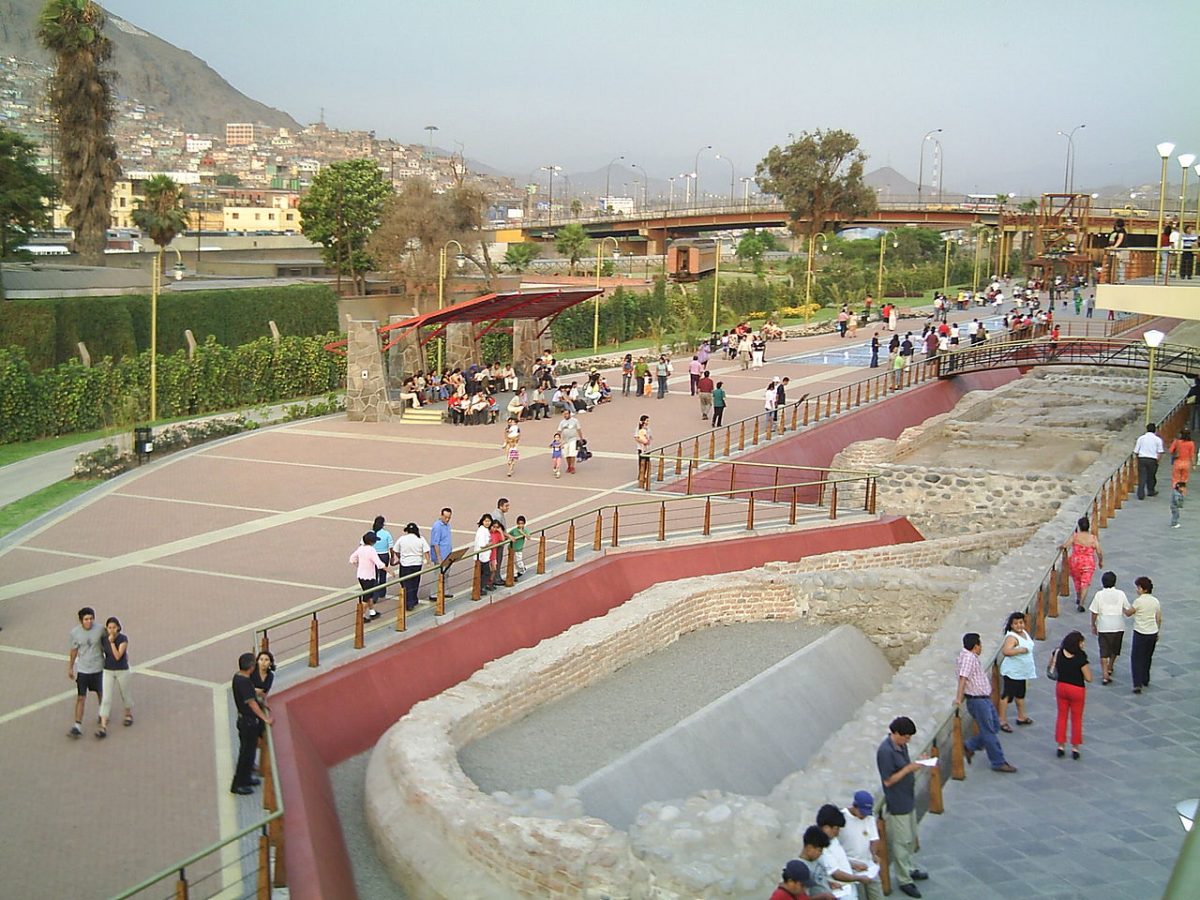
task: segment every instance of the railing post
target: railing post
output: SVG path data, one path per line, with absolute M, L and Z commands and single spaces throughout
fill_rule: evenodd
M 837 517 L 838 495 L 838 485 L 835 481 L 832 486 L 829 518 L 834 521 Z
M 710 431 L 710 442 L 708 458 L 710 462 L 715 459 L 716 445 L 716 433 L 715 430 Z
M 879 856 L 878 854 L 880 887 L 884 895 L 890 895 L 892 891 L 890 869 L 890 856 L 888 848 L 886 820 L 883 815 L 878 815 L 876 819 L 879 838 Z
M 960 713 L 956 708 L 954 715 L 952 726 L 951 771 L 951 779 L 960 781 L 965 779 L 965 760 L 962 723 Z
M 793 486 L 791 493 L 789 516 L 789 525 L 795 525 L 797 521 L 797 487 Z
M 407 623 L 407 603 L 405 598 L 404 589 L 402 583 L 398 600 L 398 604 L 395 631 L 400 632 L 406 631 Z M 418 584 L 419 587 L 419 574 L 418 577 Z
M 856 408 L 862 405 L 862 382 L 858 382 L 856 389 L 855 406 Z
M 699 436 L 696 436 L 694 440 L 693 452 L 690 457 L 694 460 L 699 459 Z
M 545 574 L 546 568 L 546 535 L 544 530 L 540 533 L 537 563 L 537 574 Z
M 803 425 L 806 426 L 809 424 L 809 401 L 805 400 L 803 404 Z
M 820 507 L 824 505 L 824 501 L 825 487 L 826 483 L 824 479 L 817 482 L 817 506 Z
M 569 523 L 565 559 L 566 562 L 573 562 L 575 558 L 575 522 L 573 518 Z
M 505 587 L 513 587 L 515 583 L 515 554 L 513 550 L 513 546 L 510 542 L 505 555 L 506 560 Z
M 999 668 L 999 663 L 994 659 L 990 668 L 991 700 L 994 706 L 999 707 L 1000 698 L 1001 678 Z
M 731 449 L 731 430 L 727 425 L 724 429 L 724 450 L 723 454 L 726 458 L 730 455 Z
M 767 413 L 766 420 L 765 441 L 769 442 L 772 438 L 773 434 L 774 418 L 770 413 Z
M 738 447 L 739 451 L 743 451 L 745 449 L 746 429 L 745 421 L 743 420 L 740 424 L 739 439 L 739 443 Z
M 840 414 L 842 410 L 842 390 L 839 386 L 836 393 L 836 405 L 835 412 Z
M 256 880 L 256 900 L 271 900 L 269 840 L 264 829 L 258 840 L 258 868 Z
M 660 449 L 658 460 L 657 481 L 661 483 L 664 479 L 665 471 L 665 453 Z
M 273 819 L 268 825 L 271 841 L 275 848 L 275 860 L 273 880 L 274 887 L 283 888 L 288 886 L 288 880 L 286 862 L 286 848 L 282 817 Z
M 751 492 L 748 499 L 747 514 L 747 530 L 754 530 L 754 494 Z
M 711 496 L 707 496 L 706 499 L 704 514 L 703 527 L 702 534 L 706 536 L 711 534 Z
M 189 896 L 189 886 L 187 882 L 185 870 L 180 868 L 178 878 L 175 885 L 175 900 L 188 900 Z
M 262 777 L 262 805 L 265 810 L 272 813 L 277 807 L 277 800 L 275 792 L 275 782 L 273 769 L 267 749 L 267 739 L 265 733 L 258 738 L 261 779 Z
M 260 644 L 260 652 L 269 652 L 270 646 L 268 632 L 265 628 L 262 633 L 262 636 Z
M 754 426 L 752 442 L 752 446 L 757 446 L 759 442 L 759 432 L 760 428 L 758 415 L 756 415 L 754 419 Z
M 944 813 L 944 805 L 940 765 L 934 765 L 929 772 L 929 800 L 928 813 L 940 815 Z M 936 742 L 931 747 L 930 758 L 938 760 L 938 750 Z
M 778 465 L 774 469 L 772 500 L 773 503 L 778 501 L 779 469 Z
M 682 443 L 677 443 L 675 462 L 675 475 L 678 476 L 682 470 Z
M 694 460 L 689 460 L 688 465 L 685 494 L 690 495 L 692 492 L 692 485 L 694 469 L 695 465 Z
M 316 612 L 314 612 L 310 623 L 308 667 L 319 667 L 319 626 Z M 361 603 L 357 605 L 361 607 Z
M 614 506 L 612 521 L 611 536 L 611 546 L 615 548 L 619 546 L 619 507 Z
M 602 510 L 598 509 L 596 516 L 594 537 L 593 544 L 593 551 L 597 552 L 601 549 L 603 534 L 603 525 Z
M 826 401 L 825 418 L 829 418 L 832 414 L 832 408 L 833 398 L 832 393 L 826 393 Z
M 437 579 L 437 589 L 435 607 L 435 616 L 441 616 L 445 615 L 445 604 L 446 600 L 445 585 L 445 573 L 443 569 L 439 568 Z
M 735 490 L 736 478 L 736 463 L 732 463 L 730 466 L 730 477 L 729 490 L 731 493 Z
M 876 513 L 877 489 L 877 478 L 871 477 L 869 480 L 869 501 L 868 512 L 873 515 Z
M 1059 604 L 1058 600 L 1059 596 L 1058 583 L 1059 581 L 1057 569 L 1052 567 L 1050 571 L 1047 587 L 1047 594 L 1049 601 L 1048 616 L 1054 618 L 1059 618 Z
M 791 412 L 792 412 L 791 430 L 794 431 L 798 428 L 799 404 L 793 404 Z
M 1034 638 L 1040 642 L 1046 640 L 1046 604 L 1043 591 L 1040 587 L 1037 596 L 1037 606 Z
M 482 579 L 481 570 L 482 564 L 476 557 L 473 561 L 473 576 L 470 600 L 475 601 L 480 601 L 482 594 Z
M 665 541 L 666 533 L 666 510 L 665 501 L 660 504 L 659 518 L 658 535 L 658 541 Z
M 1070 593 L 1069 552 L 1065 547 L 1061 549 L 1061 554 L 1059 568 L 1058 593 L 1060 597 L 1068 597 Z

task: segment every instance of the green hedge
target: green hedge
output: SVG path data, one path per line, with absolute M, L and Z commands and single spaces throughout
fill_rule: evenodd
M 282 334 L 306 337 L 324 334 L 339 328 L 336 295 L 327 285 L 298 285 L 294 286 L 226 290 L 165 292 L 158 299 L 158 333 L 160 353 L 169 353 L 187 346 L 183 331 L 190 328 L 199 343 L 213 335 L 220 344 L 232 347 L 269 335 L 268 321 L 274 320 Z M 118 361 L 150 347 L 150 298 L 146 294 L 103 297 L 81 297 L 0 302 L 0 348 L 21 348 L 33 371 L 40 371 L 78 358 L 78 342 L 84 342 L 94 360 L 108 356 Z
M 315 337 L 284 336 L 277 347 L 270 338 L 262 338 L 231 348 L 221 345 L 211 335 L 189 360 L 184 350 L 158 355 L 157 407 L 159 418 L 195 415 L 325 393 L 344 386 L 345 358 L 327 352 L 323 345 L 339 337 L 331 333 Z M 115 426 L 129 427 L 149 417 L 149 352 L 116 360 L 106 356 L 88 369 L 75 360 L 36 373 L 21 349 L 0 349 L 0 442 L 5 443 Z

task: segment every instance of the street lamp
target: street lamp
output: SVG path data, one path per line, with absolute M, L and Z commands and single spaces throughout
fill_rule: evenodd
M 668 213 L 673 210 L 674 188 L 674 183 L 677 176 L 671 176 L 668 178 L 669 186 Z
M 540 166 L 540 170 L 549 172 L 549 191 L 548 214 L 548 228 L 552 228 L 553 224 L 553 179 L 555 174 L 562 171 L 562 167 L 557 165 Z
M 1179 213 L 1179 228 L 1183 228 L 1186 205 L 1187 185 L 1187 178 L 1189 169 L 1196 160 L 1196 154 L 1181 154 L 1177 158 L 1182 170 L 1182 177 Z
M 898 248 L 898 235 L 892 231 L 887 231 L 880 235 L 880 248 L 878 264 L 878 271 L 876 296 L 880 298 L 882 304 L 883 290 L 884 256 L 888 236 L 892 235 L 892 244 L 893 248 Z
M 1160 242 L 1164 224 L 1167 163 L 1169 158 L 1175 147 L 1174 143 L 1168 142 L 1158 143 L 1156 148 L 1161 158 L 1160 197 L 1156 240 Z M 1155 280 L 1159 276 L 1162 264 L 1162 253 L 1155 253 Z
M 722 249 L 722 238 L 718 235 L 716 239 L 716 260 L 713 289 L 712 320 L 712 331 L 714 335 L 717 329 L 720 265 Z
M 593 343 L 593 355 L 598 354 L 599 319 L 601 278 L 603 248 L 607 241 L 612 241 L 614 246 L 613 255 L 614 261 L 619 253 L 619 243 L 615 237 L 606 236 L 601 239 L 597 245 L 596 272 L 596 285 L 598 292 L 595 297 L 594 302 Z
M 813 258 L 815 251 L 815 246 L 817 237 L 821 237 L 821 252 L 827 252 L 827 237 L 822 231 L 809 236 L 806 275 L 805 306 L 811 305 L 811 288 L 813 269 Z
M 1152 415 L 1152 392 L 1154 369 L 1157 349 L 1162 343 L 1166 336 L 1163 332 L 1151 329 L 1145 332 L 1143 338 L 1149 349 L 1149 360 L 1147 394 L 1145 413 L 1145 421 L 1149 423 L 1153 422 Z
M 1061 130 L 1057 131 L 1058 135 L 1066 137 L 1068 143 L 1066 160 L 1064 174 L 1064 193 L 1074 193 L 1073 188 L 1073 176 L 1074 160 L 1073 137 L 1074 133 L 1078 130 L 1086 127 L 1086 124 L 1079 124 L 1068 133 Z
M 922 140 L 919 165 L 918 188 L 918 194 L 917 198 L 918 204 L 920 208 L 923 186 L 923 163 L 925 142 L 930 140 L 934 134 L 941 133 L 944 129 L 938 128 L 925 133 Z
M 983 242 L 982 235 L 985 231 L 987 235 L 986 240 L 989 245 L 993 242 L 994 236 L 991 229 L 986 227 L 976 229 L 975 234 L 975 241 L 974 264 L 971 290 L 974 291 L 978 289 L 979 282 L 980 252 Z M 988 257 L 990 269 L 991 254 L 991 250 L 989 246 Z
M 631 163 L 629 168 L 636 170 L 641 170 L 643 180 L 642 193 L 642 202 L 641 206 L 644 210 L 647 204 L 648 188 L 648 176 L 644 168 L 638 164 Z
M 438 285 L 438 310 L 442 310 L 444 306 L 444 290 L 448 247 L 452 244 L 458 248 L 458 252 L 455 256 L 457 268 L 462 269 L 466 258 L 462 245 L 456 240 L 451 239 L 445 243 L 439 252 Z M 444 340 L 439 337 L 437 348 L 437 372 L 443 372 L 443 354 Z
M 934 161 L 935 159 L 934 171 L 937 187 L 937 197 L 939 205 L 943 202 L 944 170 L 944 156 L 940 139 L 934 138 Z
M 692 176 L 695 181 L 693 188 L 693 196 L 698 207 L 699 201 L 698 181 L 699 175 L 698 160 L 701 153 L 705 150 L 711 150 L 713 145 L 705 145 L 698 149 L 695 155 Z
M 620 155 L 609 163 L 606 170 L 605 195 L 605 209 L 608 210 L 609 197 L 611 196 L 610 189 L 610 185 L 611 169 L 614 164 L 619 161 L 624 160 L 624 155 Z
M 740 179 L 743 186 L 743 208 L 747 210 L 749 205 L 748 199 L 750 183 L 754 180 L 746 175 Z
M 685 179 L 685 208 L 690 208 L 692 204 L 692 181 L 697 177 L 695 172 L 681 173 L 679 177 Z
M 427 147 L 428 158 L 431 162 L 434 158 L 433 147 L 433 136 L 434 132 L 438 131 L 439 127 L 435 125 L 428 125 L 423 128 L 427 131 L 428 136 Z
M 731 170 L 730 193 L 730 205 L 732 206 L 735 202 L 735 167 L 733 161 L 727 156 L 723 156 L 718 153 L 714 158 L 722 159 L 730 164 Z
M 943 239 L 945 244 L 944 275 L 944 279 L 942 293 L 945 294 L 948 290 L 948 277 L 951 245 L 957 242 L 961 244 L 961 240 L 957 239 L 952 236 L 947 236 Z

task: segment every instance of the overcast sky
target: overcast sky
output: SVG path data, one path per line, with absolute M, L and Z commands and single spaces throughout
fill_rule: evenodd
M 522 173 L 544 164 L 561 164 L 568 173 L 595 170 L 622 154 L 658 179 L 691 170 L 698 147 L 703 185 L 728 184 L 730 158 L 738 176 L 748 175 L 770 147 L 805 129 L 845 128 L 859 137 L 870 170 L 888 164 L 915 181 L 923 134 L 940 127 L 947 189 L 1029 194 L 1061 189 L 1068 142 L 1056 133 L 1085 124 L 1075 135 L 1077 190 L 1117 183 L 1157 183 L 1160 163 L 1154 145 L 1168 139 L 1182 151 L 1200 152 L 1200 6 L 1196 0 L 991 0 L 825 0 L 821 2 L 678 0 L 436 0 L 210 0 L 188 4 L 158 0 L 103 0 L 104 7 L 207 61 L 238 89 L 305 122 L 317 121 L 322 107 L 331 127 L 369 129 L 410 144 L 425 141 L 424 125 L 438 124 L 437 144 L 506 171 Z

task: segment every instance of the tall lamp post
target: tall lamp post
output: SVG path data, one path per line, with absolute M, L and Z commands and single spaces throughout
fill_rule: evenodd
M 984 242 L 983 235 L 986 231 L 986 242 L 990 245 L 994 239 L 991 228 L 976 228 L 974 240 L 975 240 L 974 263 L 971 290 L 974 291 L 978 289 L 979 281 L 980 259 L 980 252 Z M 990 269 L 991 250 L 989 245 L 988 255 Z
M 1200 229 L 1200 191 L 1198 191 L 1197 199 L 1196 218 L 1196 225 L 1197 229 Z M 1200 180 L 1200 162 L 1198 162 L 1193 167 L 1199 182 Z
M 1073 137 L 1074 133 L 1080 129 L 1085 128 L 1085 124 L 1076 125 L 1069 133 L 1058 129 L 1057 134 L 1063 136 L 1067 139 L 1067 153 L 1064 171 L 1064 193 L 1073 193 L 1073 178 L 1074 158 Z
M 713 145 L 705 145 L 698 149 L 695 155 L 693 169 L 691 174 L 694 180 L 693 191 L 693 196 L 696 206 L 699 206 L 699 196 L 698 185 L 699 173 L 698 162 L 700 154 L 705 150 L 711 150 Z
M 605 194 L 605 210 L 608 211 L 608 200 L 611 195 L 610 190 L 611 167 L 618 161 L 624 160 L 625 156 L 621 155 L 609 162 L 606 171 Z
M 1165 198 L 1167 167 L 1168 160 L 1175 147 L 1174 143 L 1164 142 L 1157 145 L 1156 149 L 1161 158 L 1160 197 L 1156 237 L 1156 241 L 1161 241 L 1164 222 L 1165 208 Z M 1155 278 L 1157 279 L 1161 272 L 1162 256 L 1161 252 L 1155 252 Z
M 937 188 L 937 199 L 939 204 L 943 203 L 944 170 L 944 156 L 941 143 L 939 139 L 933 137 L 934 149 L 934 176 L 936 180 Z
M 923 163 L 925 142 L 929 141 L 934 134 L 941 133 L 944 129 L 938 128 L 930 131 L 925 134 L 922 139 L 919 164 L 918 187 L 918 196 L 917 194 L 918 208 L 921 204 L 923 185 Z
M 616 259 L 619 253 L 619 243 L 615 237 L 606 236 L 601 239 L 597 245 L 596 272 L 596 285 L 598 292 L 601 287 L 601 278 L 603 249 L 608 241 L 613 241 L 613 258 Z M 593 343 L 593 355 L 598 353 L 600 293 L 597 293 L 594 300 Z
M 962 242 L 951 236 L 944 237 L 945 249 L 944 268 L 943 295 L 948 291 L 948 279 L 951 245 L 957 242 L 960 243 Z
M 645 209 L 647 205 L 648 189 L 648 176 L 645 169 L 641 165 L 631 163 L 630 168 L 641 172 L 643 181 L 642 190 L 642 199 L 641 208 Z
M 748 211 L 749 203 L 749 188 L 753 179 L 747 176 L 743 176 L 740 180 L 743 186 L 743 209 Z
M 722 240 L 719 235 L 716 239 L 716 260 L 713 290 L 712 317 L 712 331 L 715 333 L 717 329 L 719 289 L 720 265 L 722 250 Z
M 730 204 L 731 206 L 735 204 L 735 180 L 736 182 L 735 166 L 732 160 L 728 157 L 718 153 L 715 158 L 724 160 L 730 164 L 731 170 L 730 193 Z
M 1149 423 L 1153 422 L 1152 415 L 1152 397 L 1153 379 L 1157 348 L 1161 345 L 1166 336 L 1163 332 L 1156 330 L 1147 330 L 1142 337 L 1149 348 L 1149 360 L 1147 394 L 1145 413 L 1145 421 Z
M 427 131 L 428 136 L 427 147 L 428 158 L 431 162 L 434 158 L 433 146 L 433 138 L 434 132 L 438 131 L 439 127 L 435 125 L 428 125 L 423 128 Z
M 877 287 L 876 296 L 880 298 L 882 304 L 883 290 L 884 258 L 888 235 L 892 235 L 892 244 L 893 248 L 898 248 L 898 237 L 894 231 L 886 231 L 880 237 L 880 247 L 878 264 Z
M 674 184 L 677 176 L 672 176 L 668 178 L 669 186 L 668 211 L 669 212 L 673 210 L 674 191 Z
M 549 173 L 549 189 L 548 212 L 548 228 L 553 228 L 553 179 L 556 173 L 562 171 L 562 167 L 557 165 L 549 165 L 547 166 L 541 166 L 540 169 Z
M 822 231 L 809 236 L 806 273 L 805 306 L 811 305 L 811 289 L 813 269 L 813 259 L 815 251 L 816 239 L 821 237 L 821 252 L 827 251 L 827 237 Z
M 1180 154 L 1177 158 L 1182 170 L 1182 177 L 1180 201 L 1178 221 L 1180 229 L 1183 229 L 1186 206 L 1187 186 L 1188 171 L 1196 159 L 1196 154 L 1187 154 Z
M 447 248 L 452 244 L 457 247 L 456 262 L 457 267 L 461 269 L 465 262 L 465 253 L 461 244 L 456 240 L 451 239 L 439 250 L 438 287 L 438 308 L 440 312 L 444 307 L 444 291 L 447 261 Z M 437 348 L 437 372 L 443 372 L 443 356 L 444 340 L 439 337 Z

